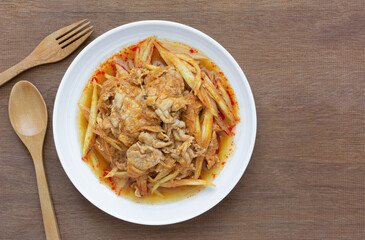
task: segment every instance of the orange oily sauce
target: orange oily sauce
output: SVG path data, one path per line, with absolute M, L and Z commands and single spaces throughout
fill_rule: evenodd
M 206 186 L 185 186 L 173 188 L 164 188 L 160 187 L 158 190 L 162 195 L 153 194 L 139 198 L 135 196 L 133 189 L 126 185 L 121 189 L 118 189 L 116 182 L 121 181 L 117 177 L 105 178 L 105 176 L 110 169 L 109 162 L 96 151 L 92 151 L 89 157 L 84 160 L 93 172 L 99 179 L 100 182 L 106 185 L 118 195 L 132 200 L 138 203 L 154 204 L 172 202 L 191 197 L 203 190 Z M 98 67 L 89 80 L 80 98 L 79 103 L 89 108 L 91 107 L 92 86 L 91 81 L 97 81 L 100 85 L 106 80 L 104 73 L 115 76 L 116 72 L 115 64 L 119 64 L 128 69 L 133 68 L 134 53 L 138 45 L 133 45 L 122 49 L 120 52 L 113 55 Z M 229 135 L 223 132 L 219 132 L 219 149 L 218 156 L 220 161 L 208 170 L 204 164 L 201 175 L 201 179 L 209 181 L 213 181 L 221 171 L 226 163 L 229 157 L 233 153 L 235 145 L 233 141 L 234 131 Z M 206 72 L 210 77 L 214 74 L 218 78 L 224 86 L 230 97 L 232 105 L 236 115 L 238 115 L 238 105 L 234 93 L 222 71 L 207 57 L 203 59 L 196 60 L 202 70 Z M 165 40 L 163 44 L 168 43 L 168 49 L 175 52 L 184 52 L 188 51 L 192 54 L 198 54 L 206 56 L 196 49 L 184 44 Z M 88 122 L 79 109 L 77 113 L 77 117 L 79 136 L 82 147 L 83 144 Z M 153 65 L 161 66 L 166 65 L 156 49 L 154 50 L 151 61 Z

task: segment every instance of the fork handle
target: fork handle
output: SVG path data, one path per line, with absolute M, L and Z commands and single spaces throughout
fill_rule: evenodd
M 22 72 L 35 66 L 39 65 L 33 59 L 32 55 L 28 55 L 28 56 L 15 65 L 4 71 L 5 72 L 0 73 L 0 86 L 1 86 Z

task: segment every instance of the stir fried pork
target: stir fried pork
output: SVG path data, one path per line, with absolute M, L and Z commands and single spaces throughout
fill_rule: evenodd
M 146 176 L 150 173 L 157 175 L 161 173 L 169 173 L 179 168 L 179 173 L 175 176 L 180 179 L 192 176 L 195 169 L 193 161 L 196 157 L 206 155 L 207 149 L 199 145 L 200 139 L 199 131 L 195 129 L 197 118 L 202 106 L 196 97 L 191 93 L 185 90 L 185 84 L 183 79 L 173 66 L 168 67 L 160 67 L 153 70 L 148 70 L 144 68 L 133 69 L 130 73 L 121 77 L 110 77 L 102 86 L 101 94 L 98 105 L 99 109 L 96 133 L 102 136 L 97 129 L 118 140 L 117 145 L 127 149 L 124 157 L 111 155 L 112 165 L 121 169 L 125 169 L 129 177 L 137 179 L 136 185 L 136 195 L 143 196 L 147 194 L 147 189 L 144 185 L 147 180 Z M 217 160 L 214 156 L 210 156 L 209 164 L 213 165 Z
M 89 138 L 85 140 L 83 152 L 87 154 L 92 145 L 110 164 L 111 170 L 106 177 L 116 176 L 120 179 L 125 178 L 135 190 L 136 197 L 142 197 L 155 192 L 160 187 L 171 187 L 187 185 L 204 185 L 209 186 L 213 184 L 199 178 L 204 160 L 208 169 L 212 168 L 219 160 L 217 154 L 219 146 L 216 131 L 222 130 L 227 131 L 228 126 L 234 126 L 236 121 L 231 104 L 227 99 L 228 95 L 221 85 L 217 90 L 208 77 L 200 68 L 198 64 L 187 54 L 174 54 L 166 49 L 157 41 L 155 36 L 142 41 L 134 56 L 134 68 L 127 70 L 119 64 L 115 64 L 116 73 L 114 77 L 105 73 L 106 80 L 100 85 L 93 82 L 93 103 L 91 107 L 89 125 L 87 131 Z M 161 67 L 150 65 L 152 52 L 155 47 L 168 66 Z M 226 117 L 226 121 L 218 115 L 218 110 Z M 221 96 L 220 92 L 226 93 Z M 101 88 L 98 94 L 98 87 Z

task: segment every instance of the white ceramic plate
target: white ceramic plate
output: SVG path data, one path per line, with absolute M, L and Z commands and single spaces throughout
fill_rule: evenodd
M 96 39 L 81 51 L 68 68 L 59 87 L 54 105 L 53 120 L 53 127 L 54 139 L 58 155 L 65 172 L 81 194 L 97 207 L 111 215 L 129 222 L 150 225 L 160 225 L 176 223 L 193 218 L 205 212 L 221 201 L 233 188 L 241 178 L 249 162 L 254 146 L 256 134 L 256 111 L 253 96 L 246 77 L 237 63 L 229 53 L 217 42 L 205 34 L 193 28 L 177 23 L 165 21 L 141 21 L 120 26 L 105 33 Z M 78 135 L 76 116 L 78 100 L 87 81 L 98 65 L 120 50 L 122 46 L 132 44 L 155 34 L 159 37 L 182 42 L 200 50 L 213 60 L 224 72 L 236 94 L 240 110 L 241 122 L 237 125 L 235 138 L 236 148 L 222 171 L 214 180 L 215 187 L 209 187 L 194 196 L 177 202 L 153 205 L 136 203 L 128 199 L 118 196 L 106 186 L 102 184 L 81 159 L 81 148 Z

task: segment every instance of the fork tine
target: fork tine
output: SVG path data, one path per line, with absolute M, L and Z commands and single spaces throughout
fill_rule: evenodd
M 56 39 L 60 45 L 64 42 L 68 40 L 70 38 L 71 38 L 82 30 L 90 24 L 90 21 L 86 21 L 88 22 L 79 25 L 68 32 L 61 37 L 57 39 Z
M 74 29 L 76 28 L 83 23 L 89 19 L 84 19 L 82 20 L 65 27 L 60 29 L 53 33 L 56 37 L 57 35 L 56 40 L 58 40 L 59 39 L 70 32 Z
M 61 42 L 60 41 L 61 48 L 65 48 L 68 45 L 72 43 L 84 35 L 88 32 L 93 29 L 93 26 L 91 26 L 79 32 L 70 38 L 68 39 L 66 39 Z
M 72 52 L 77 48 L 92 34 L 94 30 L 88 30 L 90 31 L 88 32 L 79 38 L 74 41 L 69 43 L 69 44 L 63 46 L 62 49 L 68 52 Z M 92 29 L 92 27 L 90 28 Z

